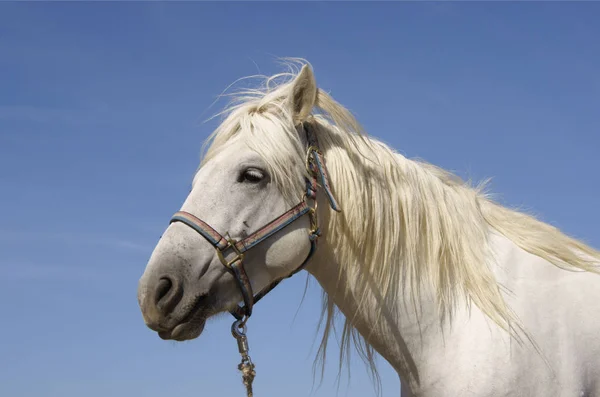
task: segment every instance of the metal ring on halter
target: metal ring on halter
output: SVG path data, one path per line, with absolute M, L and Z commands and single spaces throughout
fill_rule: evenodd
M 233 336 L 237 339 L 238 339 L 242 338 L 246 336 L 246 330 L 247 332 L 246 323 L 248 317 L 245 317 L 245 318 L 241 320 L 237 320 L 232 324 L 231 328 L 231 332 Z
M 230 268 L 232 264 L 239 260 L 241 262 L 244 258 L 244 254 L 238 249 L 236 245 L 237 241 L 232 238 L 227 232 L 225 238 L 227 242 L 227 246 L 223 249 L 216 249 L 218 257 L 221 262 L 225 267 Z M 228 261 L 225 257 L 223 252 L 229 248 L 231 248 L 236 255 L 235 257 Z

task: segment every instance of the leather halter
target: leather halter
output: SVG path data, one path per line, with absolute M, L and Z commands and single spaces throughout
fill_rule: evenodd
M 320 235 L 317 213 L 317 188 L 319 184 L 324 189 L 332 209 L 337 212 L 341 210 L 331 191 L 323 154 L 320 152 L 317 137 L 308 124 L 303 124 L 303 128 L 306 134 L 308 144 L 306 158 L 306 166 L 309 176 L 306 180 L 306 191 L 301 202 L 275 219 L 242 240 L 237 241 L 230 237 L 228 233 L 223 236 L 209 225 L 192 214 L 182 211 L 176 212 L 169 223 L 180 222 L 190 227 L 202 236 L 214 247 L 221 262 L 234 277 L 243 296 L 244 306 L 238 306 L 230 312 L 238 321 L 251 316 L 253 305 L 273 289 L 284 279 L 292 276 L 304 268 L 316 250 L 317 240 Z M 310 228 L 308 236 L 311 246 L 307 257 L 302 264 L 287 276 L 277 279 L 254 296 L 251 284 L 243 265 L 244 253 L 299 219 L 307 213 L 310 220 Z M 308 200 L 313 202 L 312 206 L 308 204 Z

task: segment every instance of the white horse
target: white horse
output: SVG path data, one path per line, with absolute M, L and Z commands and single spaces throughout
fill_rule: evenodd
M 502 207 L 481 192 L 440 168 L 405 158 L 381 142 L 366 136 L 352 115 L 318 87 L 310 67 L 304 64 L 300 71 L 272 76 L 262 89 L 242 93 L 212 136 L 190 193 L 159 241 L 139 282 L 138 298 L 145 322 L 164 339 L 187 340 L 200 336 L 207 318 L 225 310 L 246 321 L 256 300 L 282 279 L 303 268 L 316 278 L 325 291 L 326 324 L 322 349 L 326 343 L 336 309 L 346 316 L 342 349 L 355 341 L 370 364 L 375 350 L 389 362 L 400 376 L 403 396 L 487 396 L 600 397 L 600 253 L 531 216 Z

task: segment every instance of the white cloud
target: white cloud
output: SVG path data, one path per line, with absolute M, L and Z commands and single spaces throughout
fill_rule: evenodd
M 0 106 L 0 120 L 24 120 L 43 123 L 58 122 L 72 124 L 78 124 L 83 121 L 76 111 L 65 109 L 59 109 L 31 106 Z
M 43 280 L 70 281 L 77 280 L 77 281 L 98 279 L 103 274 L 97 269 L 86 266 L 75 266 L 47 264 L 22 263 L 14 261 L 5 261 L 0 264 L 3 279 L 10 281 L 28 281 Z
M 135 251 L 149 254 L 153 248 L 151 245 L 125 239 L 114 238 L 83 233 L 46 233 L 34 231 L 24 231 L 0 230 L 0 242 L 7 242 L 47 241 L 52 241 L 67 245 L 73 244 L 84 245 L 101 246 L 116 249 Z

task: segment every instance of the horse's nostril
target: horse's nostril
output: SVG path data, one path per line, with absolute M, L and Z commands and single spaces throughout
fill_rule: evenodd
M 155 302 L 158 304 L 162 298 L 164 298 L 168 293 L 172 287 L 173 284 L 170 278 L 164 277 L 159 280 L 156 290 L 156 298 Z
M 169 276 L 164 276 L 159 279 L 155 290 L 154 301 L 158 310 L 164 314 L 168 314 L 168 312 L 172 311 L 182 298 L 183 294 L 183 290 L 181 287 L 181 283 Z

